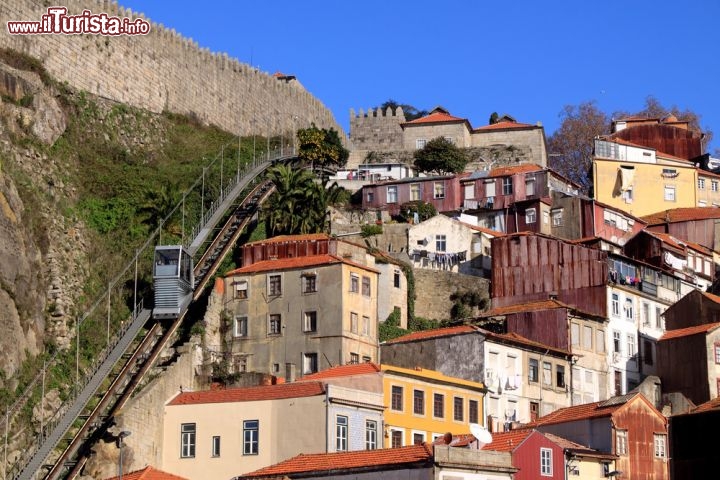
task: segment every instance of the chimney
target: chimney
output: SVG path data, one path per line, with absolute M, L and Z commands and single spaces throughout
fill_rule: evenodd
M 285 367 L 286 375 L 286 383 L 294 382 L 296 379 L 296 368 L 295 364 L 291 363 L 286 363 Z

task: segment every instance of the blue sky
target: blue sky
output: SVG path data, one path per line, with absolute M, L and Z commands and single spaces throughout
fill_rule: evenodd
M 693 110 L 700 115 L 702 128 L 716 134 L 709 151 L 720 148 L 720 66 L 720 0 L 689 0 L 682 2 L 663 0 L 486 1 L 468 0 L 423 1 L 387 0 L 337 1 L 321 0 L 225 1 L 198 1 L 123 0 L 118 3 L 195 40 L 202 47 L 229 55 L 269 73 L 280 72 L 295 75 L 301 83 L 333 112 L 338 123 L 349 132 L 349 110 L 374 107 L 389 99 L 427 110 L 441 104 L 454 115 L 468 119 L 474 127 L 486 125 L 491 112 L 507 113 L 524 123 L 542 122 L 548 136 L 558 127 L 563 106 L 594 100 L 604 112 L 641 110 L 648 95 L 656 97 L 664 105 Z

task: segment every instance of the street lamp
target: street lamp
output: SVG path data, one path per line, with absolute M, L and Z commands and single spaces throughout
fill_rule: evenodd
M 131 431 L 121 431 L 118 436 L 117 440 L 117 444 L 119 451 L 119 480 L 122 480 L 123 470 L 123 439 L 131 435 Z

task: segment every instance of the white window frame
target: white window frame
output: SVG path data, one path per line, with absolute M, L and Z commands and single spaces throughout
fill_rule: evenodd
M 525 223 L 528 224 L 536 223 L 537 219 L 537 215 L 536 210 L 535 208 L 530 208 L 525 210 Z
M 235 283 L 235 299 L 244 300 L 248 299 L 248 280 L 240 280 Z
M 511 177 L 504 177 L 502 181 L 502 185 L 503 193 L 504 196 L 508 196 L 513 194 L 513 178 Z
M 620 316 L 619 298 L 619 294 L 615 293 L 611 293 L 611 311 L 613 316 Z
M 318 369 L 318 357 L 316 352 L 309 352 L 303 354 L 303 374 L 309 374 L 316 373 Z
M 616 432 L 616 437 L 615 454 L 625 456 L 628 454 L 628 430 L 622 430 L 618 429 Z
M 348 451 L 348 440 L 349 420 L 347 416 L 343 415 L 336 415 L 336 451 L 341 452 Z
M 268 297 L 278 297 L 282 296 L 282 290 L 283 278 L 282 274 L 267 274 L 267 289 Z M 273 284 L 273 278 L 277 278 L 279 282 L 278 285 L 279 285 L 277 289 L 274 289 Z
M 433 187 L 433 198 L 436 199 L 444 199 L 446 195 L 446 192 L 445 185 L 444 181 L 437 181 L 439 182 L 434 182 Z
M 185 423 L 181 425 L 181 458 L 194 458 L 196 451 L 196 436 L 197 428 L 195 423 Z
M 233 323 L 233 333 L 234 337 L 247 337 L 249 329 L 248 320 L 247 316 L 241 315 L 243 316 L 235 316 Z
M 546 448 L 540 448 L 540 472 L 542 476 L 553 476 L 552 460 L 552 449 Z
M 467 199 L 474 199 L 475 197 L 475 183 L 473 182 L 468 182 L 463 185 L 464 189 L 463 190 L 464 198 Z
M 303 314 L 303 332 L 307 333 L 312 332 L 317 332 L 317 311 L 312 311 L 305 311 Z
M 221 437 L 219 436 L 213 436 L 212 438 L 211 451 L 211 456 L 214 457 L 220 457 L 221 447 Z
M 243 455 L 259 455 L 259 420 L 245 420 L 243 423 Z
M 711 180 L 711 191 L 716 192 L 718 191 L 718 181 L 716 180 Z
M 446 252 L 447 250 L 447 242 L 446 235 L 442 234 L 443 235 L 435 235 L 435 248 L 436 252 Z
M 665 185 L 664 188 L 664 200 L 667 201 L 672 202 L 676 202 L 676 187 L 671 185 Z
M 365 422 L 365 450 L 372 450 L 377 449 L 377 437 L 378 423 L 376 420 L 366 419 Z
M 282 314 L 268 314 L 268 325 L 267 329 L 268 335 L 273 336 L 277 336 L 282 334 Z
M 418 201 L 422 200 L 422 191 L 419 183 L 413 183 L 411 184 L 410 185 L 410 201 Z
M 389 185 L 391 186 L 387 186 L 386 193 L 386 203 L 397 203 L 398 201 L 398 189 L 397 185 Z
M 662 434 L 654 433 L 654 454 L 655 458 L 663 458 L 663 459 L 667 458 L 667 434 Z
M 563 209 L 561 208 L 559 209 L 555 209 L 551 210 L 552 225 L 553 227 L 562 226 L 563 224 Z
M 704 178 L 698 178 L 698 189 L 703 190 L 705 189 L 705 183 L 706 183 Z
M 418 149 L 418 150 L 422 149 L 426 146 L 427 142 L 427 139 L 423 138 L 420 138 L 416 139 L 416 149 Z

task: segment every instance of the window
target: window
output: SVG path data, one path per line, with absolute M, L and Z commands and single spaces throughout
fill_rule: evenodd
M 212 439 L 211 452 L 212 450 L 212 457 L 219 457 L 220 455 L 220 436 L 213 436 Z
M 650 307 L 648 303 L 643 301 L 642 306 L 642 321 L 644 326 L 650 326 Z
M 397 203 L 397 186 L 388 186 L 387 189 L 387 203 Z
M 282 326 L 281 323 L 281 314 L 272 314 L 269 316 L 268 333 L 270 335 L 280 335 Z
M 579 325 L 575 323 L 571 323 L 571 345 L 574 346 L 579 346 L 580 344 L 580 327 Z
M 455 421 L 464 421 L 464 411 L 463 398 L 459 397 L 454 397 L 454 417 L 453 417 Z
M 667 442 L 667 435 L 663 434 L 654 434 L 654 450 L 656 458 L 666 458 L 667 454 L 666 450 Z
M 625 302 L 624 308 L 626 320 L 631 321 L 635 320 L 634 319 L 633 303 L 631 299 L 627 298 Z
M 400 288 L 401 286 L 401 275 L 399 270 L 395 270 L 394 273 L 393 279 L 394 287 L 396 288 Z
M 363 316 L 362 319 L 362 334 L 368 336 L 369 336 L 370 332 L 370 318 L 367 316 Z
M 549 222 L 550 215 L 548 211 L 543 211 L 543 224 L 547 225 Z
M 363 276 L 362 279 L 362 295 L 368 297 L 372 296 L 371 295 L 371 282 L 369 277 Z
M 306 274 L 302 276 L 302 293 L 313 293 L 317 292 L 316 275 L 312 274 Z
M 259 441 L 259 420 L 247 420 L 243 422 L 243 455 L 257 455 L 259 451 L 258 445 Z
M 434 199 L 444 199 L 445 197 L 445 186 L 444 182 L 434 182 Z
M 543 385 L 548 386 L 552 386 L 552 366 L 550 362 L 543 362 Z
M 423 149 L 425 146 L 427 142 L 427 140 L 423 138 L 418 138 L 420 139 L 416 139 L 416 149 Z
M 620 348 L 620 332 L 618 331 L 613 331 L 613 352 L 616 353 L 620 353 L 621 349 Z
M 413 395 L 413 413 L 417 415 L 424 415 L 424 411 L 425 403 L 424 391 L 420 390 L 414 390 Z
M 339 415 L 336 418 L 336 451 L 348 451 L 348 417 Z
M 270 275 L 268 285 L 268 292 L 269 296 L 279 296 L 282 294 L 281 281 L 281 275 Z
M 416 445 L 421 445 L 425 440 L 425 433 L 413 432 L 413 444 Z
M 600 353 L 604 353 L 605 351 L 605 342 L 604 331 L 602 330 L 596 330 L 596 341 L 595 345 L 596 347 L 596 351 Z
M 705 189 L 705 179 L 703 178 L 699 178 L 698 181 L 698 189 L 703 190 Z
M 305 353 L 303 356 L 303 374 L 309 374 L 317 372 L 317 353 Z
M 664 188 L 664 200 L 666 201 L 670 201 L 675 202 L 676 198 L 675 193 L 675 186 L 667 186 L 667 184 Z
M 583 327 L 582 348 L 586 350 L 592 350 L 592 338 L 593 336 L 592 331 L 592 327 L 588 326 L 589 325 L 584 325 Z
M 468 419 L 470 423 L 478 423 L 479 414 L 478 407 L 478 401 L 476 400 L 469 400 L 468 405 L 468 414 L 469 418 Z
M 195 457 L 196 423 L 190 423 L 188 424 L 181 424 L 181 458 L 191 458 Z
M 353 364 L 358 364 L 359 362 L 359 358 L 360 358 L 358 353 L 350 353 L 350 363 Z
M 393 448 L 397 448 L 402 446 L 403 444 L 403 437 L 402 439 L 403 432 L 400 430 L 392 430 L 391 435 L 391 447 Z
M 535 179 L 534 177 L 530 177 L 525 179 L 526 196 L 530 197 L 531 196 L 535 195 Z
M 720 344 L 715 344 L 714 347 L 714 354 L 715 362 L 716 364 L 720 364 Z
M 235 298 L 238 299 L 247 299 L 248 297 L 248 282 L 246 281 L 240 281 L 235 284 Z
M 643 339 L 643 360 L 646 365 L 653 365 L 653 357 L 652 342 L 648 339 Z M 717 360 L 717 355 L 716 359 Z
M 354 293 L 358 293 L 359 291 L 359 278 L 356 274 L 351 274 L 350 277 L 350 291 Z
M 235 316 L 233 324 L 233 333 L 235 337 L 247 337 L 248 333 L 248 320 L 246 316 Z
M 317 311 L 309 311 L 304 313 L 303 322 L 303 332 L 317 332 Z
M 716 192 L 718 191 L 718 181 L 714 180 L 712 180 L 711 183 L 711 191 Z
M 465 183 L 464 186 L 464 198 L 467 199 L 474 199 L 475 197 L 475 184 L 473 183 Z
M 618 455 L 627 455 L 628 439 L 628 434 L 627 430 L 616 430 L 616 449 L 615 453 Z
M 559 388 L 564 388 L 566 387 L 565 378 L 565 367 L 562 365 L 556 365 L 556 386 Z
M 633 191 L 632 187 L 628 187 L 627 189 L 622 192 L 622 198 L 625 202 L 626 203 L 632 203 L 633 201 Z
M 421 200 L 421 194 L 420 185 L 416 183 L 410 185 L 410 200 L 413 201 L 417 201 Z
M 628 334 L 626 338 L 627 346 L 627 356 L 630 357 L 634 357 L 636 353 L 635 340 L 635 335 L 633 334 Z
M 487 228 L 494 230 L 497 228 L 497 222 L 496 220 L 497 216 L 495 215 L 488 215 L 487 220 Z
M 552 450 L 547 448 L 540 448 L 540 463 L 541 475 L 546 476 L 552 476 Z
M 372 203 L 374 200 L 374 192 L 372 191 L 368 191 L 366 195 L 366 199 L 367 203 Z
M 612 315 L 617 316 L 619 316 L 620 312 L 619 311 L 619 295 L 613 292 L 612 297 L 612 307 L 611 312 L 612 310 Z
M 563 209 L 553 209 L 551 212 L 552 222 L 552 226 L 562 226 L 563 222 L 562 223 L 563 215 Z
M 539 367 L 539 363 L 537 359 L 531 358 L 529 360 L 529 374 L 528 378 L 529 382 L 538 382 Z
M 276 374 L 280 372 L 280 364 L 278 363 L 273 363 L 272 371 Z
M 350 312 L 350 329 L 352 333 L 358 333 L 358 314 L 354 312 Z
M 512 195 L 513 191 L 513 188 L 512 177 L 506 177 L 502 179 L 503 189 L 503 195 Z
M 663 171 L 662 176 L 666 178 L 674 178 L 678 176 L 676 169 L 664 168 Z
M 439 252 L 445 252 L 446 250 L 446 235 L 435 235 L 436 247 L 436 251 Z
M 372 360 L 370 356 L 363 356 L 362 359 L 363 363 L 367 363 L 372 361 Z
M 444 418 L 444 394 L 435 393 L 433 399 L 433 416 L 436 418 Z
M 373 420 L 365 420 L 365 450 L 373 450 L 377 448 L 377 421 Z
M 399 386 L 392 386 L 391 393 L 391 409 L 397 411 L 403 411 L 403 387 Z
M 525 222 L 526 224 L 535 223 L 536 221 L 536 211 L 535 207 L 530 209 L 526 209 L 525 212 Z

